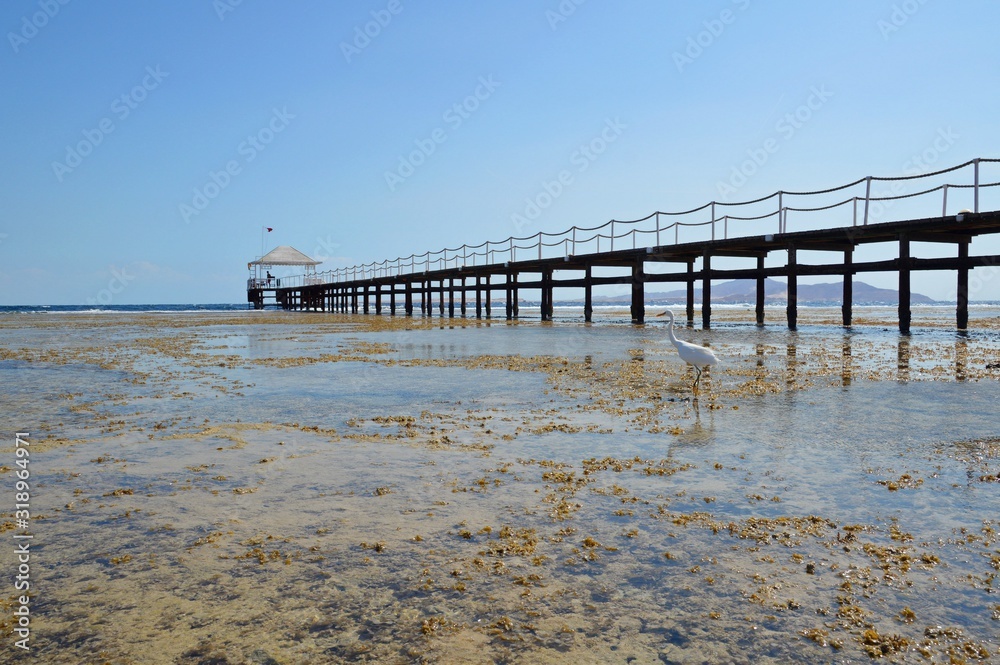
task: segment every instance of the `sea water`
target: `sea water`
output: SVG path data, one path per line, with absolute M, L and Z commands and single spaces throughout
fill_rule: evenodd
M 583 324 L 580 309 L 559 309 L 550 324 L 525 307 L 518 321 L 238 311 L 10 312 L 0 318 L 0 366 L 8 428 L 0 453 L 3 536 L 30 535 L 30 650 L 48 663 L 603 662 L 668 663 L 857 662 L 883 656 L 897 662 L 989 661 L 1000 658 L 1000 419 L 1000 319 L 996 308 L 975 308 L 969 332 L 955 332 L 948 308 L 914 308 L 913 334 L 898 335 L 892 308 L 856 308 L 853 328 L 839 326 L 839 309 L 802 308 L 797 332 L 782 326 L 782 310 L 769 307 L 765 327 L 754 326 L 752 308 L 715 308 L 711 330 L 678 326 L 678 337 L 711 347 L 720 358 L 693 390 L 694 372 L 678 359 L 659 318 L 634 327 L 623 309 L 598 309 L 594 324 Z M 4 660 L 19 652 L 12 611 L 22 606 L 13 582 L 19 563 L 13 545 L 0 549 L 0 568 L 11 581 L 4 595 Z M 15 432 L 29 433 L 31 518 L 19 525 L 14 511 L 17 464 Z

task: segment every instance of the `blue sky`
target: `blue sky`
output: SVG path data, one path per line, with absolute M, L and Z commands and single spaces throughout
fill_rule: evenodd
M 759 0 L 606 3 L 593 0 L 422 3 L 400 0 L 353 2 L 234 0 L 156 2 L 38 0 L 0 5 L 3 150 L 0 177 L 4 205 L 0 221 L 0 304 L 173 303 L 243 302 L 247 262 L 261 253 L 261 227 L 272 226 L 265 249 L 285 243 L 326 261 L 321 270 L 479 242 L 692 208 L 712 200 L 747 200 L 779 190 L 806 190 L 843 184 L 867 175 L 886 176 L 944 168 L 978 157 L 1000 157 L 997 72 L 1000 6 L 988 0 L 847 0 L 836 3 L 763 2 Z M 955 280 L 948 274 L 915 275 L 914 290 L 946 299 Z M 1000 299 L 1000 275 L 974 270 L 973 298 Z M 972 254 L 1000 253 L 1000 243 L 981 239 L 972 244 Z M 918 246 L 916 256 L 951 255 L 955 248 Z M 981 209 L 1000 209 L 1000 192 L 984 192 Z M 861 280 L 893 288 L 893 275 L 861 275 Z M 538 197 L 562 174 L 568 176 L 555 197 Z M 1000 181 L 1000 165 L 984 166 L 983 181 Z M 937 194 L 924 204 L 924 217 L 941 211 Z M 531 200 L 548 204 L 529 217 Z M 951 182 L 971 182 L 968 168 Z M 969 207 L 954 193 L 951 208 Z M 907 212 L 900 204 L 886 218 Z

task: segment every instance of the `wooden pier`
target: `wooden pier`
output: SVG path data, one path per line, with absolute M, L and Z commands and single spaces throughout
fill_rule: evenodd
M 857 274 L 892 271 L 898 275 L 900 332 L 910 332 L 911 274 L 916 271 L 955 271 L 956 327 L 964 330 L 968 324 L 969 270 L 1000 264 L 1000 254 L 972 255 L 973 238 L 1000 233 L 1000 211 L 979 212 L 980 191 L 1000 183 L 980 183 L 980 164 L 1000 161 L 979 159 L 942 171 L 900 178 L 864 178 L 843 186 L 817 192 L 778 192 L 768 197 L 737 204 L 712 203 L 684 213 L 660 213 L 632 222 L 610 222 L 610 235 L 601 235 L 601 229 L 572 229 L 561 234 L 545 234 L 448 250 L 331 272 L 326 280 L 313 278 L 275 290 L 276 303 L 285 309 L 372 314 L 432 315 L 494 318 L 493 305 L 499 292 L 506 320 L 519 317 L 520 292 L 528 289 L 540 292 L 541 320 L 552 320 L 555 289 L 583 289 L 585 321 L 593 319 L 593 287 L 626 284 L 631 288 L 631 318 L 636 325 L 645 322 L 645 285 L 660 283 L 686 284 L 686 321 L 694 323 L 696 284 L 702 291 L 701 324 L 710 329 L 712 280 L 756 279 L 756 324 L 764 325 L 765 278 L 782 277 L 787 280 L 787 326 L 797 328 L 797 288 L 799 276 L 835 275 L 843 278 L 842 324 L 852 325 L 852 277 Z M 941 216 L 869 224 L 870 206 L 942 191 Z M 871 194 L 873 181 L 901 181 L 948 174 L 963 168 L 975 169 L 972 184 L 944 184 L 920 192 L 878 197 Z M 788 212 L 824 212 L 853 205 L 852 225 L 788 232 Z M 834 204 L 810 208 L 788 206 L 789 198 L 828 194 L 862 185 L 866 196 L 853 196 Z M 730 222 L 768 223 L 767 218 L 777 221 L 777 233 L 728 238 Z M 778 201 L 775 211 L 756 216 L 717 215 L 717 207 L 767 203 L 771 199 Z M 854 252 L 861 245 L 895 245 L 897 258 L 877 261 L 855 261 Z M 947 214 L 949 190 L 966 189 L 973 194 L 973 210 Z M 661 216 L 689 214 L 711 209 L 710 222 L 661 226 Z M 954 248 L 952 256 L 920 258 L 913 251 L 915 243 L 943 244 Z M 681 226 L 711 226 L 711 239 L 682 243 L 678 241 Z M 726 257 L 754 261 L 750 268 L 713 268 L 713 259 Z M 836 252 L 840 260 L 833 262 L 809 263 L 810 252 Z M 618 236 L 614 227 L 654 221 L 655 229 L 631 228 Z M 676 264 L 678 271 L 646 272 L 650 264 Z M 577 247 L 596 238 L 598 251 L 576 254 Z M 655 234 L 655 244 L 638 247 L 637 234 Z M 785 257 L 782 265 L 766 265 L 765 259 L 776 254 Z M 615 241 L 630 237 L 632 248 L 614 249 Z M 543 256 L 543 249 L 562 248 L 562 256 Z M 594 231 L 598 233 L 580 241 L 576 231 Z M 518 250 L 531 252 L 530 259 L 516 260 Z M 514 242 L 537 238 L 535 245 L 524 247 Z M 662 235 L 673 235 L 675 243 L 661 245 Z M 608 250 L 600 251 L 601 239 L 611 242 Z M 511 260 L 492 261 L 498 253 Z
M 592 320 L 594 286 L 628 283 L 631 287 L 631 313 L 634 324 L 645 322 L 645 285 L 652 283 L 685 283 L 687 322 L 694 322 L 696 283 L 702 289 L 701 326 L 711 328 L 711 280 L 756 279 L 756 323 L 764 324 L 764 280 L 770 276 L 788 279 L 787 325 L 795 330 L 797 317 L 797 280 L 798 276 L 835 275 L 843 277 L 842 325 L 852 325 L 852 275 L 874 272 L 896 272 L 898 276 L 900 332 L 910 332 L 910 273 L 925 270 L 956 271 L 956 328 L 967 328 L 969 269 L 1000 264 L 1000 255 L 970 256 L 970 244 L 975 236 L 1000 233 L 1000 211 L 849 227 L 612 251 L 601 253 L 432 270 L 418 274 L 393 275 L 276 289 L 277 302 L 285 309 L 373 314 L 433 315 L 435 308 L 441 317 L 470 316 L 491 318 L 495 292 L 502 292 L 506 320 L 517 318 L 521 290 L 540 290 L 541 320 L 552 319 L 554 288 L 576 288 L 584 290 L 584 320 Z M 898 259 L 869 262 L 853 262 L 854 248 L 868 243 L 892 243 L 898 245 Z M 921 258 L 912 255 L 911 243 L 945 243 L 957 247 L 953 257 Z M 742 269 L 712 268 L 712 257 L 742 257 L 756 260 L 756 266 Z M 809 251 L 841 252 L 842 261 L 815 265 L 802 260 Z M 665 273 L 646 273 L 646 264 L 660 262 L 677 263 L 685 270 Z M 788 251 L 785 266 L 764 267 L 765 257 L 780 250 Z M 622 276 L 594 276 L 594 267 L 622 268 Z M 569 274 L 566 278 L 556 279 L 557 274 Z

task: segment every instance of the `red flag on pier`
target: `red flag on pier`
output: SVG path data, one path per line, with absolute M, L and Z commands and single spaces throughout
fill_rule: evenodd
M 272 227 L 265 227 L 268 232 L 274 231 Z

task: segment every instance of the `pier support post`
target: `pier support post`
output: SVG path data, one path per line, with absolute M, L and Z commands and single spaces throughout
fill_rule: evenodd
M 485 274 L 485 311 L 487 320 L 492 318 L 492 299 L 491 278 L 491 274 Z
M 956 325 L 959 330 L 967 329 L 968 323 L 968 296 L 969 274 L 968 258 L 969 242 L 959 242 L 958 247 L 959 265 L 957 273 L 956 308 Z
M 376 315 L 382 315 L 382 292 L 380 283 L 376 283 L 374 286 L 375 294 L 375 311 Z
M 477 275 L 476 278 L 476 318 L 481 320 L 482 316 L 482 303 L 481 280 L 481 276 Z
M 355 285 L 351 287 L 351 314 L 358 314 L 358 287 Z
M 454 278 L 449 278 L 448 283 L 448 314 L 449 318 L 454 318 L 455 312 L 455 282 Z
M 519 301 L 518 278 L 518 272 L 512 272 L 512 304 L 513 316 L 515 319 L 519 318 Z
M 757 260 L 756 297 L 756 306 L 755 310 L 756 318 L 756 325 L 763 326 L 765 321 L 766 279 L 764 272 L 765 266 L 765 257 L 759 256 Z
M 461 317 L 465 318 L 467 314 L 467 302 L 466 283 L 466 279 L 464 276 L 460 277 L 460 309 Z
M 694 273 L 694 261 L 690 259 L 687 263 L 686 298 L 686 320 L 689 327 L 693 327 L 694 317 L 694 293 L 695 291 L 694 286 L 695 282 Z
M 439 316 L 443 318 L 445 315 L 445 279 L 442 277 L 439 282 Z
M 509 322 L 513 317 L 513 295 L 512 273 L 509 270 L 506 274 L 505 290 L 506 292 L 506 318 Z
M 898 307 L 899 319 L 899 329 L 902 334 L 910 333 L 911 315 L 910 307 L 911 295 L 911 288 L 910 271 L 911 267 L 910 254 L 910 242 L 908 237 L 905 233 L 899 235 L 899 303 Z
M 404 304 L 404 311 L 406 316 L 413 316 L 413 296 L 412 281 L 408 279 L 405 283 Z
M 797 252 L 795 247 L 790 245 L 788 248 L 788 273 L 787 296 L 787 305 L 786 309 L 788 328 L 795 331 L 797 327 Z
M 592 293 L 593 289 L 592 276 L 592 266 L 587 264 L 585 271 L 585 288 L 584 311 L 585 322 L 591 322 L 593 315 L 593 304 Z
M 390 290 L 390 314 L 395 317 L 396 314 L 396 296 L 397 290 L 395 281 L 389 284 Z
M 542 322 L 549 320 L 547 314 L 547 294 L 546 273 L 545 269 L 542 269 L 539 276 L 540 286 L 540 319 Z
M 843 297 L 842 312 L 843 326 L 848 327 L 852 325 L 853 297 L 853 272 L 852 268 L 853 262 L 853 247 L 844 251 L 844 264 L 845 270 L 843 280 Z
M 553 313 L 553 296 L 552 273 L 552 269 L 543 269 L 541 275 L 541 321 L 551 321 Z
M 711 256 L 707 247 L 703 252 L 702 306 L 702 311 L 703 329 L 709 329 L 711 324 Z
M 363 314 L 369 314 L 369 285 L 365 284 L 363 288 Z
M 645 279 L 643 261 L 639 260 L 632 266 L 631 285 L 631 316 L 633 324 L 643 324 L 645 316 L 644 293 L 644 283 Z

